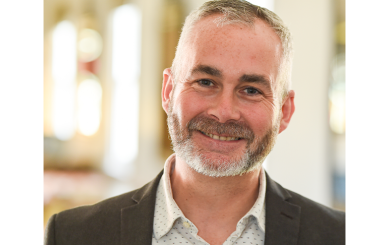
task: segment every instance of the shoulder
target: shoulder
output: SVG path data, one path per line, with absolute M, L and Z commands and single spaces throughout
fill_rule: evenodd
M 345 212 L 332 209 L 300 195 L 294 192 L 287 190 L 291 195 L 289 202 L 301 207 L 300 225 L 299 232 L 299 240 L 304 241 L 308 240 L 309 241 L 313 240 L 321 241 L 321 244 L 345 244 Z
M 266 229 L 274 235 L 276 235 L 281 228 L 290 226 L 287 224 L 295 224 L 292 226 L 296 231 L 298 242 L 298 244 L 333 244 L 345 244 L 345 212 L 339 211 L 325 206 L 294 192 L 284 188 L 267 176 L 266 207 Z
M 107 199 L 95 204 L 91 205 L 82 206 L 64 211 L 57 214 L 56 220 L 61 222 L 64 225 L 71 221 L 72 224 L 76 223 L 84 223 L 88 222 L 95 223 L 101 221 L 107 221 L 113 219 L 119 215 L 123 207 L 130 206 L 136 204 L 132 197 L 139 189 L 117 196 Z
M 301 216 L 303 219 L 302 221 L 310 220 L 315 220 L 320 219 L 323 224 L 327 223 L 341 226 L 345 225 L 345 212 L 337 210 L 331 208 L 316 202 L 301 195 L 289 190 L 285 189 L 291 196 L 289 202 L 297 205 L 301 207 Z
M 123 211 L 135 206 L 143 206 L 147 209 L 154 209 L 155 194 L 162 172 L 155 179 L 139 189 L 114 197 L 102 201 L 93 205 L 82 206 L 75 208 L 63 211 L 51 217 L 47 225 L 45 233 L 45 245 L 72 244 L 119 244 L 120 238 L 120 234 L 123 216 Z M 126 212 L 126 218 L 133 219 L 138 216 L 135 213 L 129 216 Z
M 90 244 L 108 244 L 113 241 L 119 241 L 120 235 L 121 210 L 123 207 L 135 204 L 135 201 L 131 198 L 137 190 L 136 190 L 103 201 L 93 205 L 83 206 L 67 210 L 54 215 L 50 219 L 47 225 L 45 235 L 45 245 L 64 244 L 75 244 L 79 243 Z

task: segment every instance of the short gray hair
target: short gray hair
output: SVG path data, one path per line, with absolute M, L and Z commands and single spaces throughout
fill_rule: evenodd
M 244 0 L 213 0 L 205 3 L 199 8 L 191 12 L 187 17 L 183 26 L 172 67 L 172 72 L 175 80 L 179 78 L 180 62 L 180 58 L 185 42 L 185 38 L 189 33 L 197 22 L 206 17 L 215 14 L 223 14 L 220 18 L 216 19 L 217 26 L 222 26 L 225 24 L 233 24 L 235 23 L 253 26 L 256 19 L 260 19 L 266 22 L 275 32 L 280 38 L 282 45 L 282 59 L 279 66 L 277 80 L 277 84 L 281 85 L 278 89 L 282 99 L 286 96 L 291 88 L 292 53 L 293 53 L 291 33 L 279 16 L 269 10 L 250 3 Z

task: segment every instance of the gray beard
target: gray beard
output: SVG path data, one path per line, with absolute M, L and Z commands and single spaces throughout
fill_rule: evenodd
M 185 129 L 181 128 L 179 121 L 178 116 L 172 112 L 172 108 L 170 105 L 167 121 L 174 151 L 178 157 L 184 160 L 192 169 L 201 174 L 212 177 L 222 177 L 242 175 L 260 168 L 263 162 L 272 149 L 275 143 L 278 134 L 279 124 L 274 125 L 263 137 L 256 137 L 252 130 L 245 123 L 237 122 L 220 123 L 207 117 L 201 116 L 197 116 L 189 121 Z M 221 134 L 228 134 L 229 136 L 243 138 L 247 140 L 247 144 L 246 149 L 241 156 L 227 160 L 220 159 L 214 160 L 207 158 L 201 148 L 197 147 L 192 139 L 193 131 L 214 132 Z

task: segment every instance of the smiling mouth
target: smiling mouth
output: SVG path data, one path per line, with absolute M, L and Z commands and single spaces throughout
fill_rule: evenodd
M 214 135 L 213 134 L 200 131 L 198 131 L 205 135 L 209 137 L 217 140 L 226 141 L 234 141 L 242 139 L 243 138 L 235 137 L 226 137 L 222 136 Z

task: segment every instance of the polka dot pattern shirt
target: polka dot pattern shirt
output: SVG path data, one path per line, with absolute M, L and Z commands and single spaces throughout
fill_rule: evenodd
M 184 215 L 172 197 L 172 191 L 169 178 L 172 163 L 175 161 L 175 153 L 167 159 L 164 168 L 164 173 L 160 181 L 157 191 L 154 218 L 153 233 L 152 244 L 186 244 L 207 245 L 209 244 L 197 235 L 198 231 L 197 227 L 188 219 Z M 265 190 L 266 183 L 263 168 L 260 173 L 260 182 L 259 195 L 254 205 L 251 209 L 245 216 L 241 218 L 237 224 L 236 229 L 222 245 L 233 245 L 237 244 L 254 245 L 264 245 L 265 231 Z

